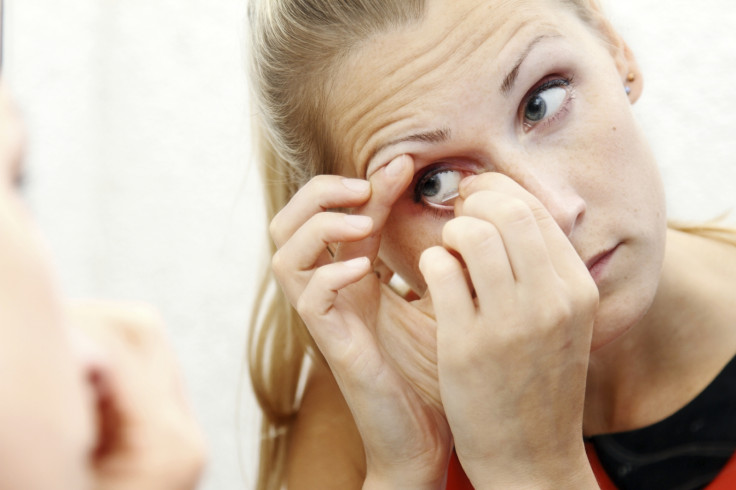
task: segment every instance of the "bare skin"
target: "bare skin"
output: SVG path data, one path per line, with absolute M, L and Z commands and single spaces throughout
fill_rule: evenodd
M 291 488 L 309 488 L 318 480 L 321 488 L 440 488 L 449 449 L 454 445 L 466 472 L 477 488 L 597 488 L 584 453 L 581 436 L 645 426 L 678 410 L 707 385 L 736 352 L 732 305 L 736 292 L 736 248 L 665 229 L 664 197 L 656 166 L 629 106 L 641 95 L 642 77 L 634 58 L 619 36 L 599 17 L 598 33 L 555 1 L 490 2 L 434 0 L 422 22 L 376 37 L 350 55 L 334 86 L 341 105 L 330 108 L 338 126 L 337 139 L 350 156 L 343 173 L 370 180 L 371 187 L 349 197 L 339 176 L 311 181 L 272 223 L 272 234 L 280 250 L 273 267 L 288 297 L 299 311 L 328 362 L 337 384 L 323 373 L 314 376 L 297 427 L 323 423 L 324 409 L 344 424 L 330 429 L 329 443 L 308 457 L 302 449 L 319 443 L 298 429 L 292 442 L 292 462 L 307 456 L 305 472 L 290 479 Z M 423 301 L 402 304 L 379 285 L 369 266 L 376 257 L 404 278 Z M 315 210 L 304 215 L 302 202 L 349 208 L 370 218 L 359 231 Z M 396 352 L 387 341 L 405 316 L 418 326 L 413 348 Z M 308 468 L 345 467 L 339 487 Z M 435 203 L 434 197 L 460 180 L 457 199 Z M 529 101 L 543 99 L 548 110 L 537 120 Z M 437 379 L 416 368 L 430 362 L 435 351 Z M 335 262 L 325 254 L 326 243 L 342 243 Z M 629 94 L 622 90 L 630 72 L 636 75 Z M 362 442 L 367 459 L 356 462 Z M 310 390 L 326 394 L 315 401 Z M 355 426 L 344 415 L 347 406 Z
M 4 86 L 0 82 L 0 233 L 4 240 L 0 252 L 0 366 L 0 458 L 4 463 L 0 476 L 0 489 L 54 490 L 61 488 L 72 490 L 188 490 L 196 487 L 205 461 L 204 439 L 184 396 L 177 362 L 166 338 L 160 318 L 149 307 L 98 302 L 68 305 L 57 289 L 43 246 L 19 195 L 18 186 L 22 172 L 23 130 Z

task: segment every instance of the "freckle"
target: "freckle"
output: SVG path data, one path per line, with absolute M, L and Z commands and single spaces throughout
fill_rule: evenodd
M 614 132 L 618 130 L 617 129 L 615 126 L 612 128 Z

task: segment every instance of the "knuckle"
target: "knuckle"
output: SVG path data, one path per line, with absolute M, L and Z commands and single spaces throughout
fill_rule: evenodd
M 269 234 L 274 242 L 280 247 L 283 241 L 282 231 L 283 227 L 281 223 L 282 219 L 282 211 L 278 211 L 280 212 L 273 218 L 269 224 Z
M 496 211 L 502 220 L 507 223 L 529 223 L 535 221 L 535 217 L 533 212 L 528 205 L 519 199 L 511 198 L 499 203 Z
M 573 303 L 565 294 L 559 294 L 559 291 L 553 291 L 540 303 L 535 316 L 536 318 L 534 322 L 539 330 L 546 331 L 554 330 L 562 326 L 572 317 L 574 309 Z
M 288 269 L 287 264 L 287 259 L 284 255 L 283 251 L 277 250 L 273 255 L 271 261 L 271 266 L 273 271 L 277 278 L 281 278 L 285 276 Z
M 336 176 L 325 174 L 321 174 L 313 177 L 308 184 L 309 186 L 314 188 L 320 195 L 331 190 L 331 186 Z
M 297 192 L 302 198 L 304 194 L 311 196 L 311 199 L 321 200 L 321 197 L 332 195 L 335 175 L 320 174 L 313 177 L 304 185 Z
M 455 278 L 457 274 L 457 268 L 446 260 L 437 260 L 426 266 L 427 274 L 435 281 L 439 284 L 447 283 L 449 281 Z
M 307 299 L 307 297 L 303 294 L 296 300 L 295 308 L 300 317 L 307 323 L 309 319 L 311 319 L 313 315 L 313 302 Z
M 493 225 L 489 223 L 478 222 L 471 226 L 465 227 L 463 239 L 471 246 L 483 249 L 494 248 L 498 243 L 500 235 L 498 229 Z

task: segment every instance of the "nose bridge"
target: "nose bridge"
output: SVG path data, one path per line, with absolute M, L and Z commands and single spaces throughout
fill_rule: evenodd
M 546 208 L 566 235 L 570 236 L 584 214 L 586 206 L 585 201 L 576 189 L 568 171 L 548 162 L 541 165 L 533 165 L 528 163 L 510 166 L 507 174 L 538 199 Z

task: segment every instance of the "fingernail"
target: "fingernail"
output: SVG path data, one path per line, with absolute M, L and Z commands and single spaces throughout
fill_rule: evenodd
M 362 230 L 369 229 L 372 225 L 372 218 L 368 216 L 360 215 L 345 215 L 345 220 L 348 225 L 357 229 Z
M 366 257 L 359 257 L 343 262 L 344 266 L 354 269 L 360 269 L 364 268 L 369 265 L 369 259 Z
M 385 168 L 386 175 L 391 176 L 395 176 L 399 174 L 402 168 L 405 159 L 408 158 L 407 155 L 402 155 L 392 160 Z
M 366 180 L 359 179 L 343 178 L 342 182 L 345 187 L 354 192 L 362 194 L 366 192 L 370 188 L 370 183 Z
M 478 175 L 469 175 L 461 180 L 459 187 L 459 190 L 462 191 L 466 189 L 473 181 L 477 176 Z

